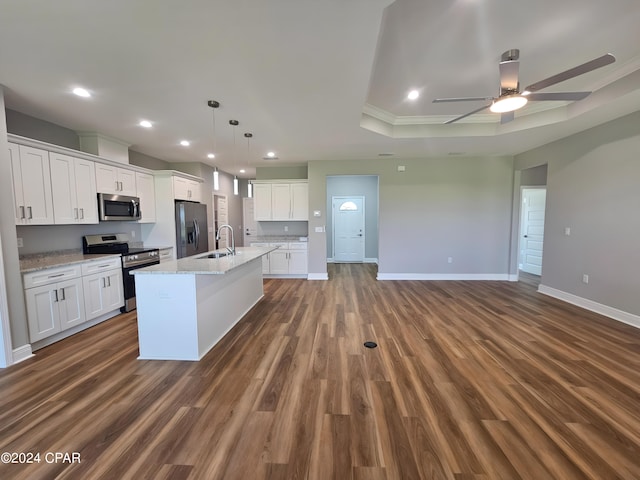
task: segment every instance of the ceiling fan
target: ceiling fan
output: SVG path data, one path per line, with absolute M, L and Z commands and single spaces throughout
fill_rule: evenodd
M 530 85 L 521 91 L 518 75 L 519 71 L 519 49 L 512 49 L 503 53 L 499 64 L 500 78 L 500 94 L 496 97 L 475 97 L 441 98 L 435 99 L 432 103 L 475 101 L 490 101 L 490 103 L 470 112 L 447 121 L 444 124 L 450 124 L 488 108 L 495 113 L 501 113 L 501 125 L 514 120 L 514 111 L 522 107 L 530 101 L 575 101 L 583 99 L 589 95 L 591 91 L 536 93 L 537 91 L 586 73 L 614 62 L 615 58 L 612 54 L 607 54 L 575 67 Z

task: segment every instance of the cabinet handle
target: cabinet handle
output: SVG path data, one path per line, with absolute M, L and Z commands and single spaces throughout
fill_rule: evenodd
M 60 289 L 61 293 L 61 297 L 60 300 L 64 301 L 65 299 L 65 293 L 64 288 L 62 288 Z
M 102 278 L 102 288 L 107 288 L 107 279 L 103 277 Z
M 56 288 L 54 291 L 55 295 L 55 299 L 54 302 L 58 302 L 58 292 Z
M 80 208 L 80 219 L 84 219 L 84 209 L 82 208 Z
M 110 277 L 107 277 L 108 283 L 108 285 L 106 286 L 110 287 L 111 285 Z
M 66 274 L 64 273 L 61 273 L 57 274 L 49 275 L 48 278 L 53 278 L 60 277 Z
M 78 219 L 79 218 L 78 215 L 78 208 L 75 208 L 73 209 L 74 213 L 74 219 Z
M 33 218 L 32 213 L 32 207 L 30 206 L 27 207 L 28 213 L 28 219 L 32 219 Z
M 21 213 L 20 219 L 25 219 L 25 208 L 24 206 L 21 206 L 19 207 L 20 211 L 20 215 Z

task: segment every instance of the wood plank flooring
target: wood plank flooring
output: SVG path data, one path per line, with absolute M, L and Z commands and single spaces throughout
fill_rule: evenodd
M 0 479 L 323 479 L 477 479 L 640 479 L 640 330 L 538 294 L 531 282 L 461 282 L 375 281 L 375 265 L 330 264 L 329 281 L 265 279 L 265 298 L 200 362 L 138 361 L 135 312 L 123 315 L 37 352 L 36 357 L 0 372 L 0 452 L 40 452 L 40 464 L 0 464 Z M 80 452 L 80 463 L 46 463 L 45 452 Z M 369 339 L 379 346 L 370 350 L 362 345 Z

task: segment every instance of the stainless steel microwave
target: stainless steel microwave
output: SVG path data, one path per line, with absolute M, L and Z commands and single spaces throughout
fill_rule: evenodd
M 127 196 L 123 195 L 98 193 L 98 199 L 99 221 L 134 221 L 141 219 L 140 200 L 138 197 Z

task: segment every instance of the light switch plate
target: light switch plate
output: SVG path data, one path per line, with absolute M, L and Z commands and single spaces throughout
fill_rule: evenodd
M 316 217 L 321 217 L 321 211 L 319 210 L 314 210 L 313 212 L 313 216 Z
M 323 233 L 324 231 L 324 227 L 322 226 L 318 227 L 315 227 L 315 230 L 313 230 L 317 233 Z

